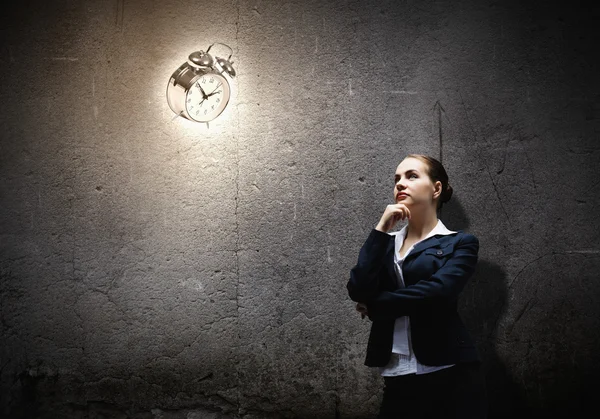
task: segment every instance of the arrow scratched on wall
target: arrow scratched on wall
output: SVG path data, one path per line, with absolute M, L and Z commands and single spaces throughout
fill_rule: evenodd
M 434 123 L 434 131 L 438 133 L 439 145 L 439 161 L 443 164 L 443 140 L 442 117 L 442 112 L 444 115 L 444 117 L 448 118 L 445 110 L 438 99 L 432 108 L 434 115 L 433 119 Z M 435 130 L 436 124 L 437 126 L 437 130 Z

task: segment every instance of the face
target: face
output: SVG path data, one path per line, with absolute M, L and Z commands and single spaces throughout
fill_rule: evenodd
M 396 170 L 394 180 L 395 183 L 394 192 L 395 203 L 402 203 L 408 207 L 415 207 L 431 205 L 433 199 L 439 197 L 441 190 L 441 182 L 437 181 L 433 184 L 427 173 L 427 167 L 425 163 L 418 159 L 412 158 L 405 158 L 399 165 Z M 407 194 L 398 196 L 399 193 Z
M 186 109 L 189 115 L 195 120 L 201 122 L 210 121 L 219 115 L 224 109 L 229 98 L 229 86 L 223 76 L 211 73 L 201 76 L 188 91 L 186 99 Z

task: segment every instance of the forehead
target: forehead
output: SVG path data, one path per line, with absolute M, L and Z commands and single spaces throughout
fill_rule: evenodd
M 407 158 L 401 162 L 398 166 L 396 170 L 396 174 L 400 174 L 406 172 L 410 170 L 414 170 L 421 173 L 426 173 L 426 168 L 425 164 L 420 160 L 413 158 Z

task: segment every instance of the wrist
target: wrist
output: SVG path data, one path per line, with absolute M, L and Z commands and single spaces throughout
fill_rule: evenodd
M 378 224 L 377 225 L 375 228 L 375 230 L 377 230 L 381 232 L 386 233 L 388 232 L 388 228 L 387 230 L 384 225 Z

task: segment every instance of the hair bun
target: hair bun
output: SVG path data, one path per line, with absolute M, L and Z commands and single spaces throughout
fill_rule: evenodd
M 453 192 L 453 189 L 451 185 L 449 184 L 447 184 L 446 190 L 445 190 L 442 198 L 442 202 L 444 203 L 449 201 L 452 196 Z

